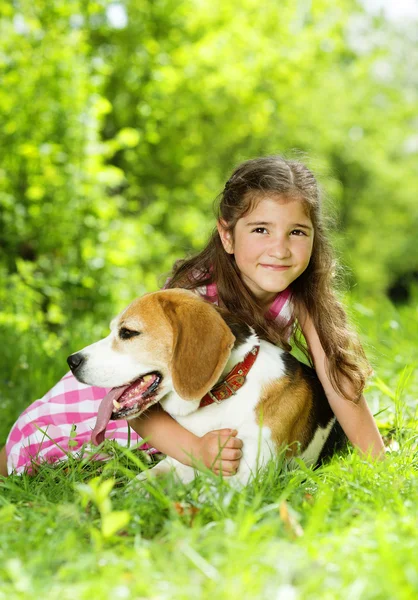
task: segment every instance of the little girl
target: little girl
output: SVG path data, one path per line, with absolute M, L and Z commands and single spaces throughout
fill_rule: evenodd
M 291 349 L 290 341 L 304 351 L 316 370 L 332 409 L 350 441 L 363 453 L 376 459 L 384 456 L 383 442 L 362 393 L 370 369 L 361 346 L 347 325 L 346 315 L 333 290 L 335 264 L 323 225 L 318 185 L 312 172 L 303 164 L 275 156 L 246 161 L 236 169 L 226 184 L 221 196 L 217 226 L 204 250 L 192 258 L 176 262 L 167 288 L 180 287 L 193 290 L 208 301 L 225 307 L 251 324 L 259 334 L 287 350 Z M 80 384 L 71 374 L 67 374 L 44 398 L 32 404 L 17 420 L 0 455 L 0 473 L 21 472 L 42 460 L 55 461 L 66 457 L 66 452 L 76 451 L 89 440 L 100 402 L 108 390 Z M 129 422 L 135 432 L 130 439 L 136 443 L 144 437 L 160 451 L 186 464 L 198 459 L 217 473 L 232 475 L 239 466 L 242 444 L 233 428 L 211 432 L 200 438 L 185 430 L 156 404 L 144 415 Z M 106 436 L 126 446 L 129 431 L 125 421 L 109 423 Z M 301 333 L 307 345 L 301 344 Z M 143 449 L 153 452 L 146 444 Z

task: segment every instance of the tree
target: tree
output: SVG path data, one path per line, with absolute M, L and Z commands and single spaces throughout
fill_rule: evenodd
M 200 248 L 214 224 L 212 204 L 235 165 L 245 158 L 296 149 L 319 175 L 326 197 L 333 201 L 340 228 L 333 234 L 340 254 L 351 269 L 351 276 L 362 288 L 379 294 L 405 273 L 418 270 L 415 248 L 415 233 L 418 210 L 415 200 L 417 177 L 414 169 L 416 125 L 414 114 L 417 87 L 408 83 L 398 49 L 408 48 L 408 40 L 389 25 L 366 15 L 362 7 L 352 0 L 321 0 L 314 3 L 268 2 L 261 5 L 254 0 L 199 2 L 195 0 L 120 1 L 22 1 L 3 7 L 0 43 L 2 77 L 0 142 L 3 150 L 0 177 L 0 272 L 8 284 L 1 300 L 18 297 L 6 313 L 34 315 L 52 325 L 62 323 L 68 315 L 90 311 L 112 312 L 136 295 L 157 287 L 175 259 Z M 376 41 L 383 26 L 391 47 Z M 390 78 L 382 78 L 382 64 L 389 64 Z M 360 45 L 367 35 L 373 43 Z

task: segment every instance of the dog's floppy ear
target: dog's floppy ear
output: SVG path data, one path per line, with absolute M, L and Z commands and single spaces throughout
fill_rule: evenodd
M 173 349 L 171 369 L 174 389 L 183 400 L 196 400 L 201 398 L 212 388 L 219 378 L 228 360 L 235 338 L 231 331 L 222 318 L 210 304 L 199 298 L 176 296 L 171 294 L 162 300 L 162 307 L 165 315 L 171 325 L 173 332 Z

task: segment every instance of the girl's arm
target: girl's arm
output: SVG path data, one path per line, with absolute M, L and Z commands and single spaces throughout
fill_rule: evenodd
M 327 358 L 323 349 L 314 325 L 308 314 L 304 311 L 303 315 L 298 315 L 298 319 L 314 364 L 315 369 L 335 416 L 352 444 L 364 454 L 377 459 L 383 459 L 385 454 L 384 444 L 372 414 L 363 396 L 358 403 L 350 402 L 335 391 L 327 374 Z
M 189 466 L 196 466 L 196 462 L 202 462 L 206 467 L 211 469 L 217 474 L 222 473 L 223 477 L 235 474 L 238 469 L 242 454 L 241 449 L 243 445 L 242 441 L 236 437 L 238 431 L 230 429 L 223 429 L 209 432 L 201 437 L 196 436 L 178 423 L 157 404 L 150 408 L 140 417 L 128 422 L 136 432 L 161 452 Z

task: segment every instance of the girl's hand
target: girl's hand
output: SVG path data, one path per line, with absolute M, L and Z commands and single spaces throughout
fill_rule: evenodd
M 210 469 L 216 474 L 222 474 L 222 476 L 230 476 L 236 474 L 242 454 L 243 441 L 236 437 L 238 430 L 228 429 L 222 429 L 211 431 L 199 438 L 198 449 L 198 458 Z

